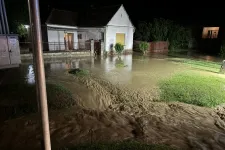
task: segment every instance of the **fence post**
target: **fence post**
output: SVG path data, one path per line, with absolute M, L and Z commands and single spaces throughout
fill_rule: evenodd
M 94 40 L 91 40 L 91 55 L 94 55 Z

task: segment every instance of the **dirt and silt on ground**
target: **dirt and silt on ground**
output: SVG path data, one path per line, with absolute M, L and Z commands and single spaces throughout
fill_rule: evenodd
M 78 143 L 91 142 L 114 141 L 132 139 L 151 144 L 166 144 L 178 149 L 210 149 L 221 150 L 225 148 L 225 111 L 222 106 L 215 108 L 207 108 L 175 102 L 171 103 L 159 102 L 158 97 L 157 81 L 167 77 L 179 71 L 184 71 L 183 66 L 169 62 L 164 59 L 143 59 L 124 57 L 125 63 L 128 66 L 124 68 L 115 68 L 114 59 L 96 60 L 94 66 L 92 61 L 79 65 L 85 68 L 90 67 L 91 76 L 77 78 L 72 75 L 68 74 L 66 70 L 62 71 L 58 71 L 55 64 L 50 67 L 53 73 L 47 75 L 47 80 L 51 82 L 58 82 L 62 84 L 70 90 L 77 101 L 77 105 L 72 108 L 60 111 L 50 112 L 50 123 L 52 146 L 55 148 L 74 145 Z M 38 114 L 34 114 L 6 121 L 0 126 L 0 149 L 36 149 L 40 148 L 41 129 L 39 125 L 40 120 Z

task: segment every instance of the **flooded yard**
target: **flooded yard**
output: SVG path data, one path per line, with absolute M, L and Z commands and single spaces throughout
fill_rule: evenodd
M 64 111 L 56 111 L 50 112 L 50 121 L 51 135 L 56 147 L 58 146 L 75 144 L 80 142 L 103 141 L 107 139 L 110 141 L 133 139 L 151 144 L 164 144 L 181 149 L 211 149 L 222 150 L 225 146 L 225 112 L 222 106 L 214 108 L 206 108 L 178 102 L 162 102 L 160 98 L 159 82 L 180 73 L 189 71 L 199 75 L 208 76 L 214 75 L 223 78 L 225 77 L 222 75 L 193 68 L 177 62 L 166 56 L 151 56 L 123 55 L 119 61 L 117 56 L 103 58 L 99 57 L 93 58 L 88 57 L 59 59 L 46 59 L 45 63 L 46 81 L 52 83 L 60 83 L 69 90 L 76 101 L 77 105 Z M 40 130 L 37 126 L 38 115 L 34 114 L 29 116 L 7 121 L 0 128 L 0 136 L 6 136 L 9 141 L 10 135 L 14 132 L 12 124 L 15 124 L 22 129 L 18 132 L 14 142 L 20 148 L 24 147 L 20 139 L 27 136 L 22 133 L 29 133 L 31 138 L 26 140 L 28 148 L 32 148 L 32 146 L 38 147 L 41 145 L 34 142 L 40 135 Z M 19 68 L 12 69 L 1 72 L 1 85 L 17 83 L 34 84 L 35 82 L 34 68 L 31 60 L 24 60 Z M 78 77 L 68 73 L 69 70 L 76 68 L 84 69 L 89 71 L 89 75 L 84 77 Z M 4 144 L 5 140 L 0 140 L 0 148 L 8 148 L 9 144 Z M 118 67 L 117 63 L 122 60 L 123 66 Z M 28 124 L 25 123 L 30 120 Z

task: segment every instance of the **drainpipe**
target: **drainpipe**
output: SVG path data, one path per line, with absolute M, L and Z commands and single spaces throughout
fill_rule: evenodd
M 3 34 L 2 27 L 2 26 L 1 23 L 2 25 L 1 16 L 0 18 L 0 34 Z
M 2 1 L 3 15 L 5 19 L 5 24 L 6 28 L 5 26 L 6 30 L 6 34 L 9 34 L 9 28 L 8 24 L 7 13 L 6 12 L 4 0 L 2 0 Z
M 2 24 L 2 31 L 3 29 L 2 34 L 6 34 L 6 30 L 5 23 L 4 19 L 3 10 L 2 0 L 0 0 L 0 15 L 2 16 L 0 16 Z

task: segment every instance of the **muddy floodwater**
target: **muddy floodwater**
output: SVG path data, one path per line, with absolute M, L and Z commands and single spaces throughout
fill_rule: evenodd
M 59 112 L 50 112 L 50 125 L 52 140 L 55 146 L 60 146 L 70 144 L 74 144 L 85 141 L 103 141 L 107 139 L 111 141 L 120 140 L 133 139 L 152 144 L 166 144 L 179 149 L 223 150 L 225 147 L 225 111 L 223 107 L 211 108 L 207 108 L 175 102 L 167 103 L 159 101 L 159 90 L 157 85 L 160 80 L 172 76 L 172 75 L 186 70 L 184 65 L 169 61 L 168 56 L 141 56 L 123 55 L 120 59 L 116 56 L 103 58 L 99 57 L 94 58 L 90 57 L 72 58 L 54 58 L 45 60 L 46 81 L 62 84 L 72 92 L 73 96 L 78 101 L 78 107 L 71 108 L 77 111 L 68 110 Z M 25 142 L 28 148 L 39 147 L 35 140 L 40 134 L 40 130 L 37 126 L 38 115 L 34 115 L 7 121 L 0 129 L 0 135 L 6 137 L 5 139 L 14 138 L 13 142 L 19 148 L 23 148 Z M 1 84 L 7 84 L 16 82 L 20 82 L 28 84 L 35 84 L 34 68 L 31 60 L 24 60 L 19 68 L 11 69 L 6 71 L 2 76 Z M 89 71 L 90 75 L 86 77 L 76 77 L 68 73 L 69 69 L 81 68 Z M 0 139 L 0 148 L 7 148 L 13 144 Z M 122 60 L 123 64 L 122 68 L 116 64 Z M 17 131 L 13 129 L 15 125 L 21 129 Z M 205 74 L 205 72 L 195 70 L 196 72 Z M 20 140 L 27 137 L 27 140 Z M 16 136 L 12 137 L 16 131 Z

